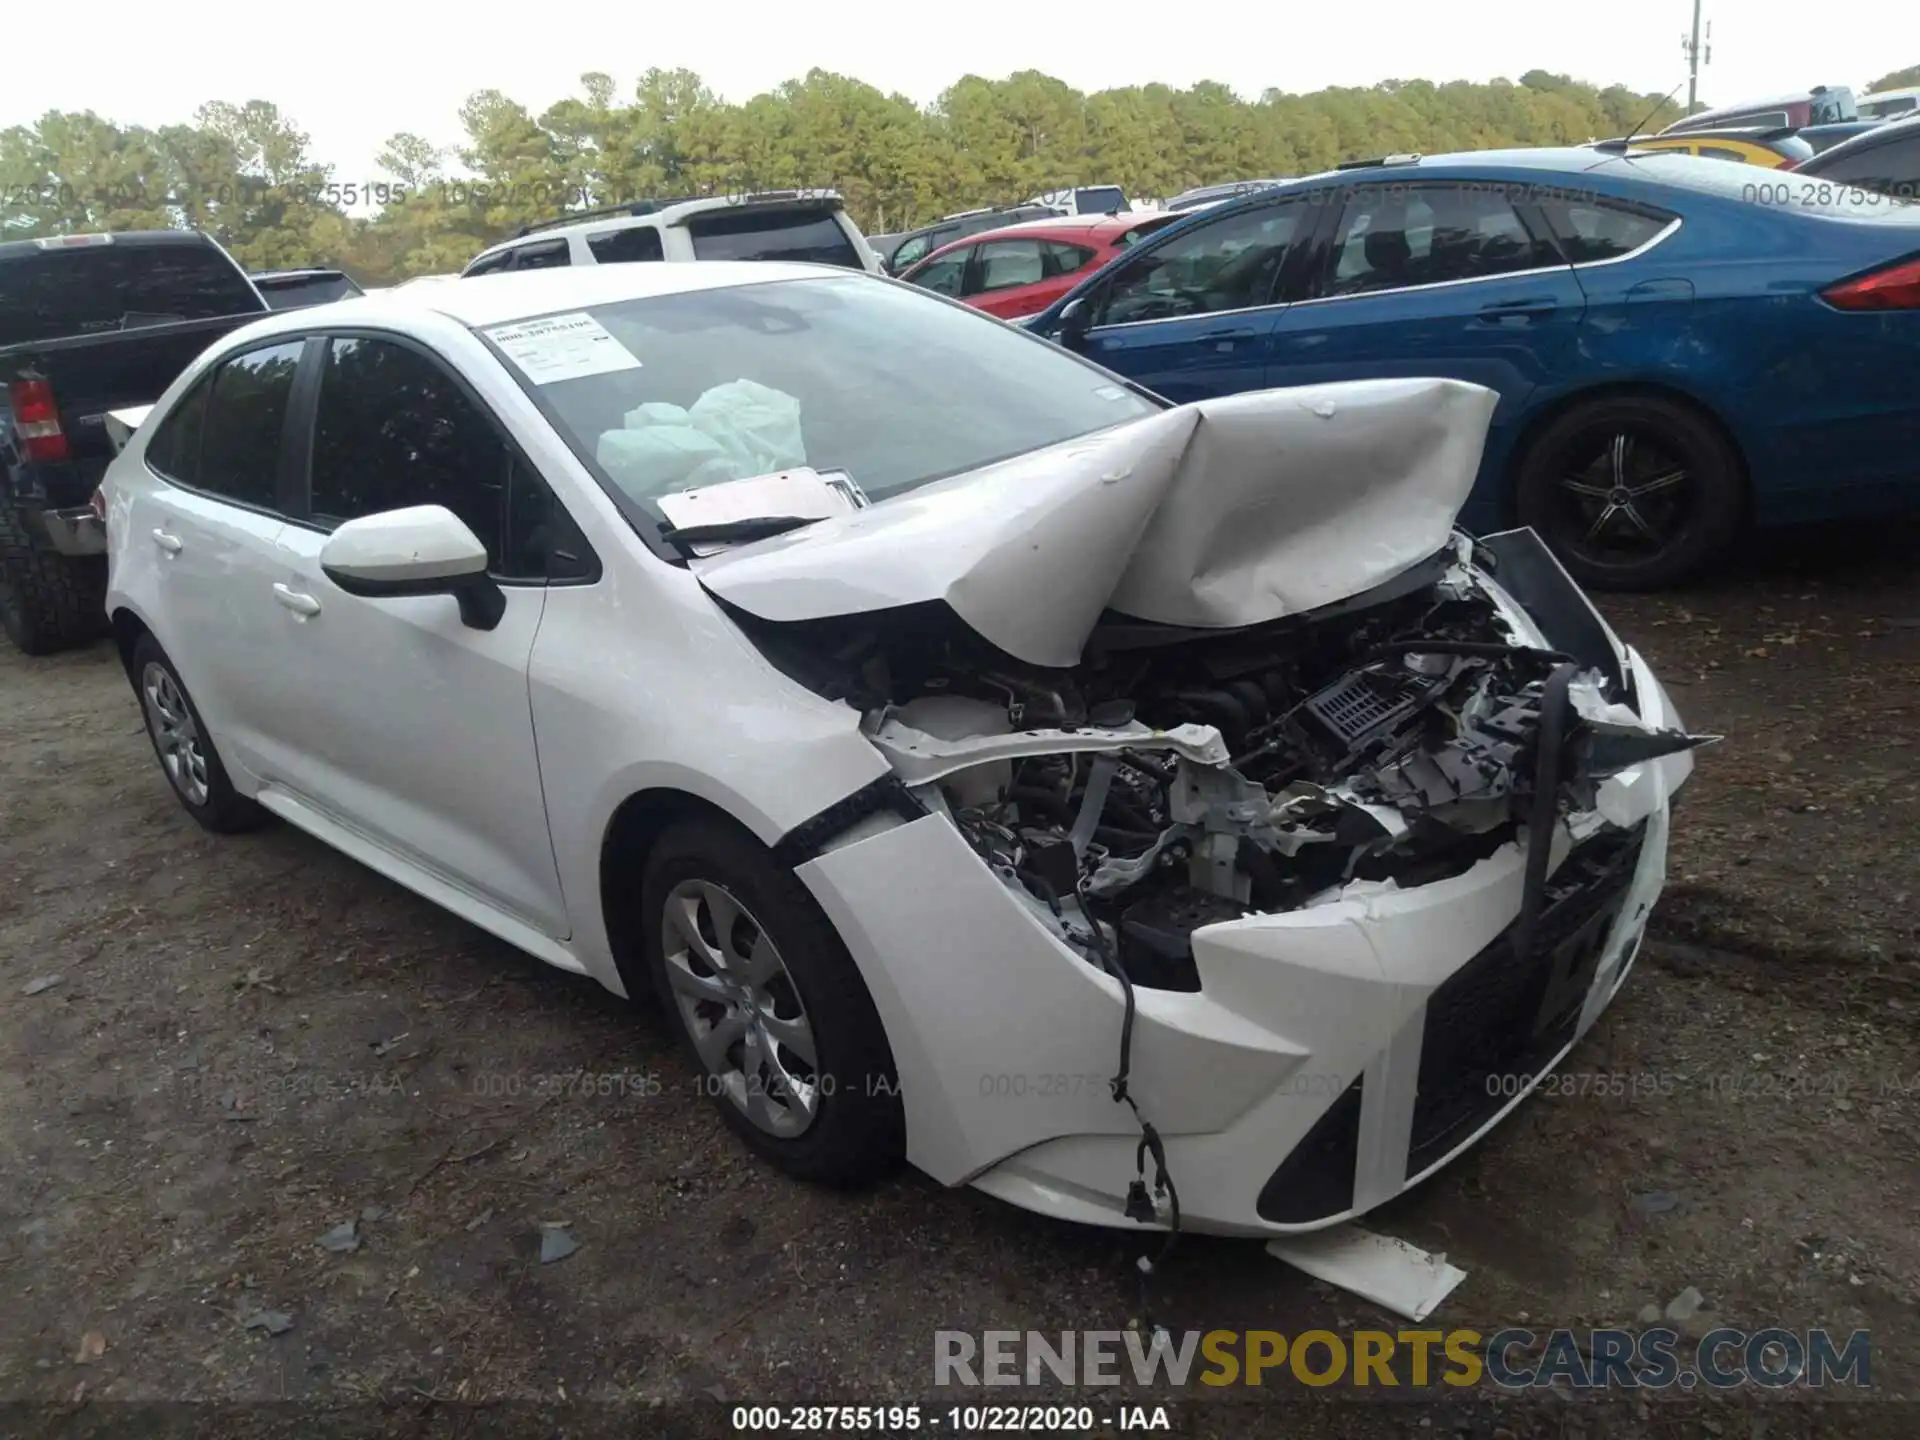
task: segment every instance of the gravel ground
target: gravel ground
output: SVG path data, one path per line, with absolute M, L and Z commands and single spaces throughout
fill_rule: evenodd
M 931 1387 L 935 1329 L 1115 1329 L 1138 1313 L 1134 1238 L 1052 1223 L 908 1173 L 861 1195 L 802 1188 L 751 1159 L 717 1124 L 657 1015 L 530 960 L 283 825 L 233 840 L 200 833 L 167 793 L 114 655 L 104 646 L 42 662 L 0 656 L 0 1294 L 0 1432 L 268 1431 L 327 1406 L 331 1433 L 480 1434 L 481 1422 L 543 1434 L 725 1429 L 725 1403 L 979 1401 Z M 1920 1429 L 1920 1202 L 1920 923 L 1920 590 L 1913 528 L 1786 537 L 1697 590 L 1606 602 L 1615 624 L 1655 661 L 1692 727 L 1718 732 L 1678 815 L 1668 890 L 1636 976 L 1560 1077 L 1461 1163 L 1375 1217 L 1375 1226 L 1444 1252 L 1470 1275 L 1434 1322 L 1449 1326 L 1622 1324 L 1696 1286 L 1703 1324 L 1872 1330 L 1871 1397 L 1548 1399 L 1523 1407 L 1482 1390 L 1395 1400 L 1345 1389 L 1149 1395 L 1189 1434 L 1911 1434 Z M 1185 1241 L 1154 1291 L 1155 1318 L 1182 1328 L 1400 1328 L 1370 1305 L 1311 1283 L 1250 1243 Z M 578 1245 L 563 1261 L 540 1263 L 550 1234 Z

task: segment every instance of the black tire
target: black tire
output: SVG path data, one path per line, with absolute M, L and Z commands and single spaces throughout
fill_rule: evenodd
M 105 557 L 67 557 L 48 548 L 16 506 L 0 502 L 0 626 L 15 646 L 31 657 L 51 654 L 96 639 L 108 628 L 104 611 L 106 568 Z
M 258 828 L 270 818 L 268 811 L 235 790 L 203 721 L 175 667 L 153 635 L 142 635 L 131 650 L 129 672 L 155 754 L 178 802 L 202 827 L 217 833 L 238 833 Z M 162 671 L 172 687 L 169 708 L 183 708 L 193 727 L 194 744 L 198 754 L 197 776 L 203 781 L 204 795 L 197 795 L 191 782 L 181 779 L 179 770 L 169 764 L 158 713 L 159 703 L 150 692 Z
M 1741 461 L 1715 424 L 1686 404 L 1655 396 L 1621 395 L 1580 403 L 1552 420 L 1527 446 L 1516 465 L 1516 506 L 1520 522 L 1538 532 L 1578 582 L 1593 589 L 1628 591 L 1664 589 L 1696 576 L 1723 553 L 1740 530 L 1746 505 Z M 1615 465 L 1616 436 L 1627 439 L 1622 463 Z M 1634 523 L 1636 519 L 1654 534 L 1650 540 Z M 1683 479 L 1651 485 L 1677 474 Z
M 898 1164 L 904 1149 L 904 1121 L 892 1057 L 878 1013 L 851 957 L 800 881 L 749 834 L 721 818 L 700 818 L 673 824 L 651 849 L 642 883 L 642 951 L 652 986 L 726 1124 L 753 1149 L 799 1180 L 854 1187 L 877 1179 Z M 723 1073 L 701 1056 L 690 1020 L 670 979 L 664 933 L 668 900 L 679 885 L 718 886 L 743 907 L 750 934 L 763 934 L 772 942 L 811 1035 L 816 1064 L 807 1065 L 791 1051 L 775 1064 L 811 1071 L 812 1118 L 798 1134 L 776 1135 L 757 1123 L 721 1087 Z M 725 1008 L 711 1001 L 688 1001 L 713 1013 Z M 711 912 L 701 909 L 703 927 L 711 922 Z M 793 1098 L 767 1091 L 776 1102 Z

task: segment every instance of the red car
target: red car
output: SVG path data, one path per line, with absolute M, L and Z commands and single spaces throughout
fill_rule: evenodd
M 900 278 L 1007 320 L 1039 313 L 1074 287 L 1080 277 L 1153 232 L 1186 217 L 1179 213 L 1123 212 L 1105 216 L 1072 215 L 1043 218 L 979 233 L 946 244 L 906 271 Z

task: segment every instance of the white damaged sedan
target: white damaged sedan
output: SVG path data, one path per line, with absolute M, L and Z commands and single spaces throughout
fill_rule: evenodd
M 1622 985 L 1663 880 L 1670 804 L 1697 747 L 1661 686 L 1527 530 L 1472 541 L 1452 527 L 1476 471 L 1495 397 L 1474 385 L 1420 378 L 1269 391 L 1174 408 L 1038 338 L 908 286 L 808 265 L 711 263 L 552 270 L 414 288 L 271 316 L 218 342 L 137 423 L 104 483 L 113 629 L 167 778 L 192 816 L 219 831 L 280 817 L 535 956 L 627 995 L 658 994 L 728 1124 L 793 1175 L 855 1183 L 904 1157 L 935 1178 L 1070 1220 L 1255 1235 L 1315 1229 L 1361 1213 L 1416 1183 L 1486 1132 L 1568 1051 Z

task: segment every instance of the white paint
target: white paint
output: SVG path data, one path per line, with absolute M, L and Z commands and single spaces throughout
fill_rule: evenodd
M 417 582 L 483 574 L 487 570 L 488 552 L 469 527 L 445 507 L 435 505 L 406 508 L 346 521 L 333 530 L 318 550 L 321 569 L 351 579 L 388 584 Z
M 715 594 L 764 619 L 799 620 L 940 600 L 1000 649 L 1036 665 L 1072 666 L 1103 610 L 1173 625 L 1213 629 L 1254 624 L 1332 603 L 1387 580 L 1442 547 L 1473 483 L 1496 397 L 1486 388 L 1449 380 L 1412 379 L 1353 382 L 1257 392 L 1198 402 L 930 485 L 808 529 L 732 550 L 700 563 L 697 573 Z
M 1308 1274 L 1375 1303 L 1411 1322 L 1422 1322 L 1466 1277 L 1466 1273 L 1448 1263 L 1444 1253 L 1429 1253 L 1400 1239 L 1370 1232 L 1350 1224 L 1314 1233 L 1269 1241 L 1267 1253 Z

